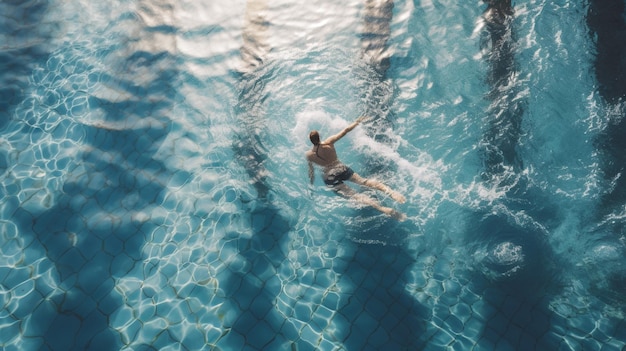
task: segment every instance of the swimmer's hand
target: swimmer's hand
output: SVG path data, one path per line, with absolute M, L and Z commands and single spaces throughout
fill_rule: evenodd
M 366 122 L 372 119 L 371 118 L 370 116 L 362 115 L 364 116 L 360 116 L 356 121 L 357 124 L 360 123 Z

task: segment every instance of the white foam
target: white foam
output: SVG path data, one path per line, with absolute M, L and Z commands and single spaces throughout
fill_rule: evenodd
M 308 137 L 311 130 L 319 130 L 322 137 L 325 135 L 329 136 L 348 126 L 350 122 L 338 116 L 333 116 L 321 110 L 311 110 L 309 111 L 302 111 L 296 114 L 296 122 L 292 132 L 293 140 L 306 140 L 307 142 L 300 143 L 296 141 L 296 149 L 305 150 L 309 148 Z
M 511 265 L 517 263 L 522 263 L 524 260 L 524 256 L 523 252 L 522 247 L 513 243 L 509 242 L 504 242 L 497 245 L 493 250 L 494 257 L 498 260 L 498 263 L 502 264 Z
M 364 154 L 373 155 L 387 161 L 391 168 L 397 167 L 397 173 L 392 175 L 387 172 L 371 175 L 372 178 L 377 178 L 406 196 L 408 208 L 406 214 L 414 222 L 422 224 L 435 216 L 439 205 L 448 195 L 441 177 L 447 172 L 447 165 L 441 160 L 436 160 L 427 152 L 413 146 L 399 135 L 390 129 L 384 131 L 385 136 L 389 139 L 387 143 L 380 143 L 367 135 L 365 129 L 356 129 L 354 135 L 355 148 Z

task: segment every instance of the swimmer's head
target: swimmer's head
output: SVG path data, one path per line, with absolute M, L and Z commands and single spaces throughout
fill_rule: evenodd
M 309 138 L 313 145 L 319 145 L 320 143 L 320 136 L 318 131 L 316 130 L 310 131 Z

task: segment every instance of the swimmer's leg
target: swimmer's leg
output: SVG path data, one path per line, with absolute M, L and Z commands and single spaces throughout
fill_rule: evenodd
M 378 181 L 370 179 L 363 178 L 356 173 L 355 172 L 349 180 L 360 185 L 369 187 L 375 189 L 379 190 L 389 195 L 396 201 L 400 203 L 405 203 L 406 201 L 405 197 L 401 194 L 393 190 L 384 184 Z
M 403 221 L 407 218 L 404 214 L 393 209 L 388 207 L 385 207 L 381 205 L 373 199 L 364 194 L 358 193 L 351 188 L 344 184 L 340 184 L 335 187 L 336 191 L 341 195 L 347 198 L 352 199 L 356 201 L 365 205 L 370 206 L 383 213 L 387 215 L 400 221 Z

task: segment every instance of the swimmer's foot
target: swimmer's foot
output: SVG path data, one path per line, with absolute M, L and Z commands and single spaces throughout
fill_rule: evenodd
M 405 203 L 406 202 L 406 198 L 401 194 L 397 192 L 393 191 L 392 191 L 389 193 L 392 198 L 392 199 L 401 204 Z
M 401 222 L 405 221 L 407 218 L 408 217 L 404 214 L 400 212 L 394 210 L 391 215 L 391 217 Z

